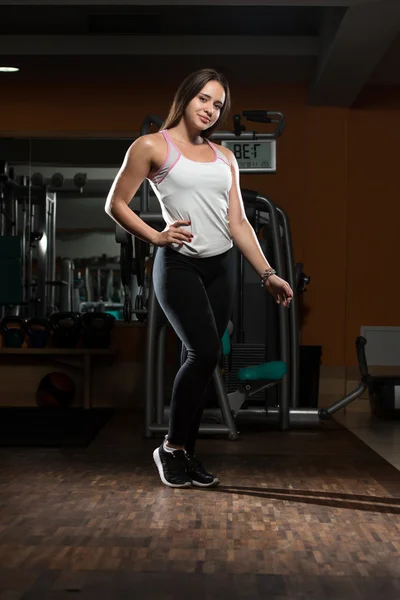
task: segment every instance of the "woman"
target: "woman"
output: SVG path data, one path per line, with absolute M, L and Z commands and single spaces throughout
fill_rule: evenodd
M 137 237 L 158 247 L 153 267 L 154 294 L 183 345 L 182 365 L 175 378 L 171 400 L 169 431 L 163 443 L 152 453 L 162 482 L 170 487 L 215 486 L 220 482 L 215 476 L 207 472 L 195 455 L 195 445 L 202 415 L 206 389 L 220 358 L 221 340 L 231 315 L 234 294 L 235 276 L 232 247 L 234 243 L 259 275 L 262 284 L 273 296 L 278 304 L 288 307 L 293 294 L 289 284 L 277 275 L 264 256 L 253 229 L 247 220 L 240 192 L 239 169 L 233 153 L 224 147 L 212 144 L 208 139 L 230 107 L 230 91 L 225 77 L 212 69 L 203 69 L 188 76 L 177 91 L 169 114 L 160 132 L 139 137 L 128 150 L 122 166 L 108 194 L 105 210 L 123 228 Z M 129 209 L 128 204 L 145 178 L 149 179 L 159 199 L 166 226 L 162 233 L 154 230 Z

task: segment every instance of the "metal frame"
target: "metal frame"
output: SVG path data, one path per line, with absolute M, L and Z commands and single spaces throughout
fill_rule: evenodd
M 290 354 L 291 358 L 289 366 L 290 378 L 290 404 L 293 408 L 297 408 L 299 401 L 299 338 L 298 315 L 298 296 L 294 293 L 289 311 L 289 332 Z M 293 291 L 296 286 L 295 273 L 295 264 L 294 260 L 292 238 L 289 218 L 282 208 L 275 206 L 281 221 L 281 225 L 283 229 L 283 237 L 286 273 L 286 278 Z
M 36 290 L 35 299 L 37 304 L 35 312 L 37 316 L 44 318 L 54 311 L 55 303 L 55 288 L 56 266 L 55 256 L 56 252 L 55 248 L 56 242 L 56 194 L 48 192 L 44 187 L 32 207 L 32 220 L 31 231 L 38 231 L 43 233 L 42 237 L 36 243 L 36 251 L 31 245 L 29 250 L 30 270 L 32 274 L 32 263 L 36 253 L 37 265 Z M 29 283 L 32 285 L 32 276 Z

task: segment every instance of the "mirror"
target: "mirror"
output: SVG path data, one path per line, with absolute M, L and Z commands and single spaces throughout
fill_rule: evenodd
M 33 282 L 36 286 L 35 272 L 41 265 L 40 258 L 35 256 L 36 250 L 44 261 L 53 250 L 55 265 L 55 280 L 68 282 L 70 286 L 53 284 L 53 291 L 43 291 L 51 305 L 46 312 L 67 309 L 83 312 L 98 310 L 109 312 L 119 320 L 123 320 L 124 287 L 121 282 L 120 267 L 120 257 L 121 245 L 116 242 L 114 221 L 104 212 L 105 201 L 113 181 L 134 138 L 126 139 L 35 138 L 23 139 L 0 138 L 0 161 L 7 165 L 9 173 L 18 184 L 28 186 L 27 205 L 32 206 L 38 218 L 41 201 L 34 198 L 37 190 L 45 188 L 47 192 L 46 207 L 43 212 L 55 220 L 54 249 L 50 230 L 43 236 L 45 228 L 42 221 L 31 224 L 31 236 L 33 248 L 32 267 Z M 139 191 L 129 205 L 134 210 L 140 210 Z M 19 201 L 19 229 L 22 234 L 23 218 L 22 202 Z M 151 192 L 150 207 L 159 212 L 158 201 Z M 46 280 L 53 277 L 50 266 L 45 275 Z M 35 308 L 29 307 L 28 314 L 23 316 L 34 316 Z M 35 229 L 40 239 L 34 239 Z M 135 289 L 131 297 L 135 302 Z M 134 314 L 132 320 L 138 319 Z

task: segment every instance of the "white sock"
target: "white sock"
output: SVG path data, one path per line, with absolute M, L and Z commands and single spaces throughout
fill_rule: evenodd
M 170 448 L 169 449 L 166 445 L 166 441 L 167 441 L 166 439 L 163 443 L 163 449 L 167 452 L 173 453 L 174 451 L 174 449 Z

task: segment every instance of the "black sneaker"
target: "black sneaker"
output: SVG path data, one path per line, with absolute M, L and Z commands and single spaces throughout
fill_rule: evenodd
M 194 486 L 203 487 L 211 487 L 219 485 L 220 482 L 219 479 L 212 474 L 208 473 L 204 468 L 201 462 L 197 459 L 195 455 L 186 455 L 188 463 L 187 468 L 187 473 L 191 480 Z
M 185 452 L 182 450 L 176 450 L 172 452 L 165 451 L 162 443 L 161 446 L 153 452 L 153 458 L 157 466 L 161 480 L 166 486 L 177 488 L 184 488 L 191 487 L 192 481 L 187 475 L 186 471 L 188 463 Z

